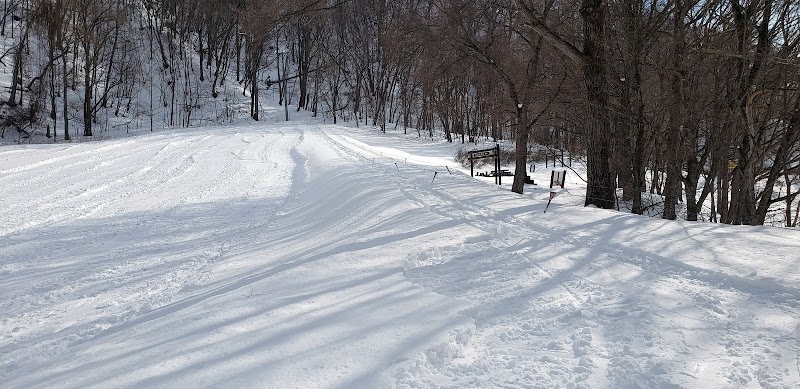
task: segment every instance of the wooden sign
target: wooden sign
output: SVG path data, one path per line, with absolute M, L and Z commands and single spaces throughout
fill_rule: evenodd
M 495 183 L 501 186 L 500 152 L 498 144 L 494 147 L 489 149 L 475 150 L 469 152 L 470 157 L 469 157 L 471 168 L 471 176 L 475 177 L 474 176 L 474 160 L 479 159 L 493 157 L 494 159 L 494 169 Z
M 470 159 L 477 159 L 489 157 L 492 157 L 496 155 L 496 148 L 490 148 L 492 149 L 479 150 L 471 151 L 470 154 Z
M 559 186 L 563 189 L 565 184 L 566 170 L 560 171 L 555 171 L 555 170 L 551 172 L 551 177 L 550 188 L 553 188 L 555 186 Z

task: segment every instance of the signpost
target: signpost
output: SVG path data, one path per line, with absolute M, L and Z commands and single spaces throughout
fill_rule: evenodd
M 495 181 L 496 185 L 501 185 L 501 177 L 502 175 L 500 169 L 500 153 L 499 144 L 494 147 L 489 149 L 476 150 L 470 151 L 469 157 L 471 168 L 471 176 L 474 177 L 474 160 L 478 159 L 494 157 L 495 167 L 494 171 Z
M 566 170 L 562 171 L 557 171 L 553 170 L 551 174 L 550 188 L 553 188 L 555 186 L 560 186 L 563 190 L 564 186 L 564 183 L 566 174 Z
M 551 173 L 551 177 L 550 186 L 551 190 L 548 202 L 544 210 L 545 214 L 552 200 L 560 191 L 560 190 L 553 191 L 552 188 L 555 186 L 560 186 L 562 190 L 565 184 L 566 170 L 562 171 L 557 171 L 553 170 Z

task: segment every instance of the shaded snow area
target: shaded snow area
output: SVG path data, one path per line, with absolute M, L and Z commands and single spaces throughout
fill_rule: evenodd
M 170 387 L 386 388 L 797 388 L 800 381 L 800 233 L 796 230 L 663 221 L 616 212 L 574 206 L 580 190 L 568 188 L 543 214 L 549 191 L 543 185 L 527 187 L 523 196 L 453 166 L 451 145 L 304 121 L 300 124 L 249 125 L 169 132 L 93 143 L 2 147 L 0 155 L 0 388 Z

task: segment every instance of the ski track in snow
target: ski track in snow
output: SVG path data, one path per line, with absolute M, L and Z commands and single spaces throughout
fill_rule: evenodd
M 696 267 L 627 245 L 611 244 L 600 235 L 576 233 L 569 227 L 549 226 L 502 214 L 483 206 L 489 199 L 459 196 L 447 185 L 433 185 L 418 178 L 398 181 L 399 188 L 406 197 L 423 208 L 480 230 L 484 235 L 417 255 L 408 261 L 406 276 L 443 294 L 464 299 L 476 305 L 468 311 L 476 320 L 476 333 L 454 334 L 450 343 L 432 349 L 397 374 L 397 387 L 673 387 L 693 387 L 709 382 L 723 382 L 727 386 L 795 387 L 797 372 L 786 369 L 786 360 L 797 353 L 797 337 L 790 334 L 776 339 L 763 339 L 772 324 L 727 307 L 746 300 L 745 309 L 763 314 L 798 318 L 800 290 L 768 280 L 752 280 Z M 365 161 L 382 156 L 342 137 L 341 143 L 364 155 Z M 401 178 L 405 175 L 388 164 L 383 166 L 385 176 Z M 443 353 L 453 360 L 443 364 L 440 360 Z
M 0 381 L 11 387 L 155 386 L 477 388 L 626 388 L 727 387 L 794 388 L 800 381 L 800 277 L 796 276 L 798 231 L 785 230 L 780 236 L 766 230 L 666 222 L 606 211 L 554 206 L 544 215 L 540 192 L 519 196 L 475 180 L 454 167 L 454 175 L 426 164 L 439 161 L 410 142 L 405 150 L 371 144 L 376 136 L 329 125 L 277 124 L 266 127 L 242 126 L 65 146 L 31 146 L 0 150 L 0 182 L 5 190 L 0 223 Z M 786 261 L 762 260 L 757 252 Z
M 5 339 L 28 339 L 25 346 L 49 354 L 59 352 L 63 344 L 79 342 L 137 314 L 167 302 L 179 289 L 204 281 L 204 265 L 220 258 L 229 242 L 221 242 L 194 234 L 186 221 L 203 223 L 214 217 L 229 217 L 224 206 L 212 213 L 193 213 L 190 206 L 177 211 L 176 206 L 202 203 L 231 191 L 230 180 L 243 175 L 241 196 L 257 193 L 255 171 L 242 162 L 235 166 L 231 160 L 207 155 L 216 148 L 227 150 L 225 142 L 242 142 L 236 134 L 196 136 L 176 135 L 167 144 L 161 136 L 137 143 L 131 141 L 78 153 L 69 158 L 49 158 L 47 167 L 56 160 L 62 163 L 45 176 L 56 182 L 24 178 L 17 182 L 29 187 L 21 189 L 46 195 L 34 199 L 33 207 L 25 210 L 32 222 L 21 224 L 24 228 L 4 230 L 5 251 L 11 249 L 34 257 L 6 257 L 0 264 L 0 274 L 4 273 L 4 298 L 0 308 L 4 313 L 3 324 L 31 321 L 37 324 L 35 328 L 20 326 L 5 330 Z M 155 220 L 142 213 L 99 224 L 87 223 L 86 227 L 59 228 L 59 224 L 79 219 L 100 218 L 132 209 L 139 211 L 149 209 L 164 213 L 182 213 L 179 218 Z M 266 157 L 280 142 L 266 142 L 252 146 L 229 147 L 255 163 L 267 163 Z M 50 227 L 52 240 L 35 239 L 36 234 L 26 229 Z M 14 221 L 19 211 L 13 208 L 5 210 L 4 220 Z M 70 329 L 64 338 L 53 339 L 49 332 L 58 333 Z M 180 246 L 161 255 L 158 246 Z M 104 176 L 103 184 L 97 186 L 91 175 Z M 121 150 L 110 155 L 101 150 Z M 198 170 L 197 161 L 205 165 Z M 98 144 L 82 144 L 84 148 Z M 81 202 L 82 197 L 94 199 Z M 125 234 L 135 238 L 127 241 Z

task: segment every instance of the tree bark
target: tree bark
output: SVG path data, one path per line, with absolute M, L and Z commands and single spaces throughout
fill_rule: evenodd
M 26 27 L 15 51 L 11 84 L 9 97 L 6 104 L 12 107 L 17 106 L 17 85 L 22 83 L 21 77 L 22 65 L 22 58 L 23 52 L 27 39 L 29 31 L 29 27 Z
M 92 104 L 93 88 L 94 86 L 91 68 L 94 68 L 94 62 L 92 54 L 91 56 L 92 49 L 86 40 L 83 45 L 84 55 L 84 65 L 85 69 L 84 74 L 84 90 L 83 113 L 84 128 L 83 135 L 86 136 L 92 136 Z
M 666 167 L 666 175 L 664 189 L 664 207 L 662 217 L 669 220 L 677 219 L 676 207 L 680 194 L 682 181 L 681 134 L 684 126 L 683 97 L 683 79 L 684 31 L 684 22 L 686 10 L 683 0 L 674 0 L 673 27 L 672 36 L 673 36 L 671 80 L 671 97 L 669 105 L 669 119 L 666 131 L 665 153 Z
M 64 130 L 64 140 L 70 140 L 69 128 L 68 107 L 68 99 L 67 95 L 68 91 L 67 83 L 68 77 L 68 71 L 66 49 L 67 45 L 63 40 L 61 44 L 62 58 L 62 94 Z
M 612 182 L 610 163 L 611 135 L 610 122 L 608 116 L 608 94 L 606 88 L 605 37 L 605 5 L 603 0 L 582 0 L 580 12 L 584 23 L 584 44 L 583 51 L 585 58 L 583 65 L 584 80 L 587 93 L 588 112 L 587 135 L 587 189 L 585 205 L 594 205 L 600 208 L 611 209 L 615 206 L 615 188 Z
M 517 129 L 515 139 L 515 171 L 512 188 L 512 192 L 522 194 L 524 190 L 524 186 L 526 177 L 528 144 L 529 138 L 529 132 L 526 123 L 526 119 L 525 110 L 527 110 L 527 106 L 518 106 L 516 111 Z

